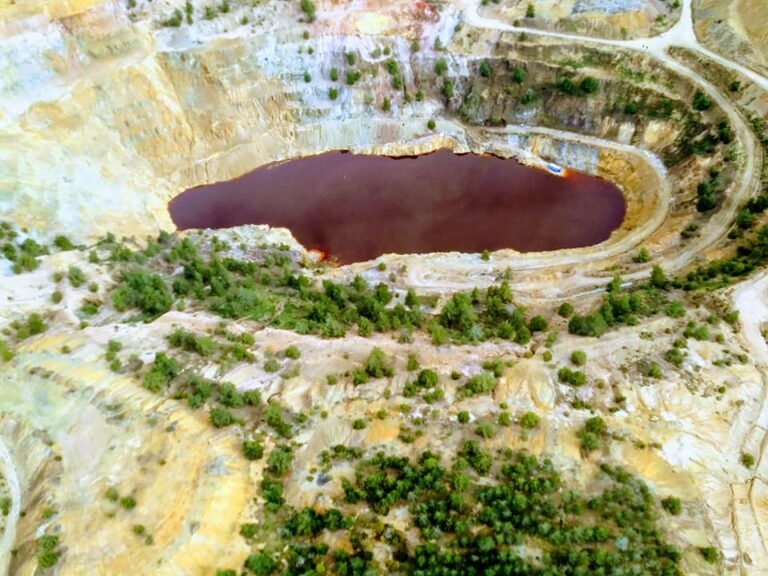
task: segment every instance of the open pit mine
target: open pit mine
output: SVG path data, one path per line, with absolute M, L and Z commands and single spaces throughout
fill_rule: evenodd
M 768 2 L 760 0 L 0 0 L 0 576 L 385 576 L 767 576 L 768 559 Z

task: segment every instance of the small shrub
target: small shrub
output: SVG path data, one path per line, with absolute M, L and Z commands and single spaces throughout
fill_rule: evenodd
M 663 373 L 661 368 L 658 364 L 654 362 L 649 365 L 646 372 L 646 375 L 651 378 L 658 379 L 662 377 Z
M 649 261 L 650 257 L 649 251 L 643 246 L 633 258 L 633 262 L 638 263 L 645 263 Z
M 601 417 L 593 417 L 586 420 L 585 425 L 576 433 L 581 442 L 581 448 L 586 452 L 590 452 L 596 450 L 600 445 L 600 438 L 607 436 L 607 426 Z
M 491 372 L 484 371 L 482 373 L 470 378 L 462 389 L 462 391 L 465 395 L 470 396 L 482 394 L 490 392 L 496 387 L 496 379 Z
M 661 505 L 666 511 L 672 515 L 676 516 L 681 513 L 681 502 L 679 498 L 670 496 L 665 498 L 661 500 Z
M 57 235 L 54 239 L 53 243 L 58 248 L 63 251 L 69 251 L 75 249 L 75 245 L 64 235 Z
M 285 351 L 285 356 L 288 358 L 293 359 L 297 359 L 301 356 L 301 352 L 300 351 L 295 345 L 290 345 Z
M 171 15 L 166 19 L 161 21 L 161 25 L 165 27 L 180 27 L 183 21 L 183 15 L 180 9 L 175 9 Z
M 257 535 L 258 531 L 258 524 L 252 523 L 245 523 L 247 524 L 242 524 L 239 531 L 240 535 L 247 539 L 253 538 Z
M 558 313 L 561 317 L 566 318 L 570 317 L 574 311 L 573 305 L 568 302 L 563 302 L 558 309 Z
M 291 448 L 285 445 L 277 445 L 272 451 L 269 456 L 267 464 L 267 470 L 276 477 L 281 477 L 287 473 L 292 465 L 293 455 Z
M 712 102 L 710 98 L 701 91 L 697 91 L 694 95 L 692 102 L 693 108 L 698 111 L 704 111 L 709 110 L 712 106 Z
M 264 453 L 264 448 L 262 444 L 258 441 L 254 440 L 245 440 L 243 443 L 243 452 L 245 456 L 248 460 L 258 460 L 262 458 Z
M 540 419 L 538 415 L 529 411 L 524 413 L 520 419 L 520 424 L 523 428 L 528 429 L 534 429 L 538 427 L 540 422 Z
M 72 287 L 77 288 L 81 287 L 86 281 L 85 275 L 79 267 L 71 266 L 68 271 L 68 275 L 69 281 Z
M 281 366 L 279 362 L 276 358 L 268 358 L 264 363 L 263 367 L 266 372 L 270 373 L 274 373 L 280 370 Z
M 714 564 L 718 559 L 718 554 L 717 550 L 713 547 L 704 547 L 699 549 L 700 552 L 705 561 L 710 564 Z
M 308 22 L 314 22 L 316 18 L 316 8 L 312 0 L 300 0 L 300 6 L 302 11 L 305 15 Z
M 582 372 L 577 370 L 573 370 L 565 366 L 558 371 L 558 379 L 560 382 L 568 384 L 575 387 L 583 386 L 586 382 L 586 375 Z
M 542 316 L 538 315 L 530 319 L 529 328 L 531 332 L 539 332 L 547 330 L 548 324 L 546 320 Z
M 534 3 L 528 3 L 526 9 L 526 18 L 534 18 L 535 16 L 535 8 L 533 4 Z
M 267 576 L 273 572 L 276 566 L 274 560 L 265 552 L 260 552 L 260 553 L 249 556 L 245 563 L 246 568 L 251 572 L 257 576 Z
M 676 367 L 680 367 L 682 365 L 684 358 L 684 352 L 677 347 L 673 347 L 665 353 L 665 359 Z
M 211 423 L 215 428 L 221 428 L 229 426 L 235 423 L 235 417 L 226 409 L 219 407 L 213 407 L 210 411 L 209 415 Z
M 575 366 L 582 366 L 586 365 L 587 357 L 586 353 L 580 350 L 576 350 L 571 353 L 570 360 Z
M 587 95 L 592 95 L 596 94 L 599 90 L 600 86 L 598 81 L 594 77 L 588 76 L 580 81 L 579 85 L 579 89 L 582 94 Z
M 360 418 L 354 420 L 352 424 L 352 428 L 355 430 L 362 430 L 366 427 L 366 423 L 364 419 Z
M 475 434 L 483 438 L 489 439 L 495 435 L 495 430 L 493 426 L 490 422 L 480 422 L 475 429 Z
M 120 312 L 133 308 L 140 309 L 147 319 L 153 319 L 171 309 L 173 299 L 166 283 L 159 275 L 139 270 L 130 270 L 123 272 L 120 282 L 112 293 L 112 302 L 116 310 Z M 70 282 L 72 279 L 72 272 L 70 268 Z
M 752 468 L 755 463 L 755 459 L 753 455 L 749 453 L 742 452 L 740 458 L 741 464 L 747 468 Z
M 353 71 L 348 71 L 345 76 L 345 80 L 347 85 L 351 86 L 357 83 L 361 79 L 362 75 L 360 71 L 355 70 Z

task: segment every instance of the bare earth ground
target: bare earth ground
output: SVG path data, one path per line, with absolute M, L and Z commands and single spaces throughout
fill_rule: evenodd
M 288 3 L 234 4 L 231 14 L 178 29 L 154 26 L 183 2 L 140 2 L 130 14 L 122 2 L 73 2 L 0 3 L 0 214 L 42 240 L 62 231 L 87 244 L 107 232 L 140 238 L 171 226 L 165 206 L 169 198 L 189 186 L 236 176 L 269 161 L 336 148 L 382 153 L 418 153 L 446 145 L 458 151 L 495 151 L 539 166 L 548 159 L 621 181 L 638 215 L 610 240 L 589 249 L 537 254 L 501 251 L 486 259 L 469 254 L 386 255 L 376 261 L 321 270 L 315 278 L 350 282 L 355 275 L 445 299 L 456 291 L 493 285 L 508 268 L 516 300 L 545 316 L 558 335 L 545 361 L 543 336 L 526 347 L 506 342 L 435 346 L 421 333 L 405 344 L 387 335 L 325 339 L 233 320 L 228 329 L 253 334 L 254 363 L 203 367 L 204 374 L 276 400 L 294 412 L 310 414 L 309 424 L 299 432 L 285 496 L 290 506 L 312 506 L 328 496 L 312 478 L 320 452 L 337 443 L 408 455 L 420 449 L 453 449 L 461 437 L 456 415 L 466 409 L 474 422 L 496 416 L 502 402 L 516 415 L 531 409 L 541 416 L 542 426 L 525 437 L 510 427 L 488 441 L 489 448 L 523 448 L 552 459 L 576 485 L 585 485 L 598 463 L 581 453 L 575 433 L 591 412 L 574 406 L 575 399 L 598 410 L 617 437 L 604 454 L 646 481 L 656 496 L 681 495 L 683 513 L 664 518 L 663 533 L 682 550 L 685 574 L 768 574 L 767 346 L 768 275 L 761 271 L 714 296 L 740 312 L 738 325 L 713 324 L 719 339 L 689 340 L 686 358 L 678 368 L 661 360 L 690 320 L 704 324 L 711 313 L 704 304 L 692 304 L 683 320 L 660 316 L 615 329 L 598 339 L 572 336 L 553 310 L 566 299 L 588 312 L 616 269 L 628 284 L 646 280 L 654 263 L 671 275 L 686 270 L 723 244 L 740 206 L 758 192 L 764 159 L 741 103 L 666 52 L 680 45 L 767 90 L 763 5 L 743 0 L 729 8 L 728 31 L 705 20 L 723 7 L 685 0 L 677 10 L 662 2 L 541 2 L 534 19 L 525 19 L 526 3 L 508 1 L 484 6 L 465 0 L 447 3 L 439 11 L 400 3 L 320 3 L 310 42 L 304 40 L 296 6 Z M 147 363 L 168 346 L 166 336 L 177 324 L 198 332 L 215 330 L 221 319 L 204 312 L 172 310 L 151 323 L 129 323 L 108 311 L 81 328 L 80 306 L 91 296 L 107 302 L 114 280 L 104 268 L 89 263 L 86 250 L 44 256 L 39 269 L 17 276 L 0 260 L 0 330 L 35 311 L 50 310 L 49 331 L 18 344 L 13 361 L 0 365 L 0 498 L 7 493 L 12 505 L 0 528 L 0 573 L 31 575 L 40 569 L 34 541 L 46 533 L 59 533 L 66 549 L 55 569 L 61 574 L 211 574 L 222 565 L 241 566 L 250 550 L 238 533 L 241 523 L 262 520 L 253 500 L 265 463 L 244 460 L 237 431 L 211 428 L 204 414 L 145 391 L 133 375 L 111 373 L 103 354 L 112 338 Z M 641 142 L 607 131 L 598 135 L 542 126 L 471 127 L 443 111 L 443 101 L 431 93 L 421 102 L 396 102 L 392 116 L 375 109 L 362 91 L 344 90 L 337 107 L 327 102 L 328 71 L 344 49 L 369 54 L 381 44 L 409 63 L 410 39 L 418 37 L 427 55 L 439 38 L 457 71 L 490 54 L 500 37 L 524 33 L 542 46 L 581 45 L 645 56 L 710 96 L 735 131 L 737 171 L 721 206 L 686 244 L 669 221 L 691 183 L 670 176 L 649 129 Z M 448 380 L 442 401 L 407 414 L 400 411 L 409 353 Z M 398 367 L 393 377 L 364 386 L 326 383 L 325 375 L 356 370 L 377 345 Z M 480 372 L 482 362 L 501 357 L 508 362 L 493 394 L 463 399 L 447 376 L 455 369 L 465 378 Z M 287 244 L 296 258 L 307 256 L 286 231 L 248 228 L 221 233 L 234 245 Z M 558 382 L 557 373 L 576 349 L 587 352 L 587 386 L 575 389 Z M 264 371 L 263 361 L 292 344 L 302 350 L 297 377 Z M 56 283 L 53 274 L 78 265 L 97 287 L 91 294 Z M 419 417 L 430 419 L 426 433 L 410 445 L 397 441 L 400 430 Z M 109 486 L 136 497 L 137 509 L 127 512 L 103 497 Z M 627 261 L 642 244 L 653 248 L 654 261 L 632 267 Z M 695 550 L 714 543 L 721 554 L 717 564 L 706 564 Z M 663 376 L 651 380 L 640 367 L 650 359 L 664 364 Z M 139 523 L 153 536 L 151 546 L 130 532 Z M 754 467 L 740 464 L 742 453 L 755 455 Z M 363 431 L 349 426 L 358 417 L 370 423 Z M 61 303 L 50 303 L 55 289 L 63 290 Z M 364 90 L 383 89 L 372 77 Z M 481 40 L 467 47 L 463 40 L 474 34 Z M 413 83 L 415 63 L 403 73 Z M 435 116 L 435 133 L 424 127 Z M 202 65 L 185 69 L 187 59 Z M 315 80 L 304 83 L 305 68 Z M 747 353 L 747 363 L 731 361 Z

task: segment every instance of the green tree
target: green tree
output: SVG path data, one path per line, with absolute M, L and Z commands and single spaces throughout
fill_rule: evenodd
M 250 572 L 258 576 L 267 576 L 273 573 L 276 567 L 275 561 L 265 552 L 260 552 L 260 553 L 249 556 L 246 561 L 245 566 Z
M 269 456 L 267 463 L 267 470 L 276 477 L 282 477 L 289 471 L 293 460 L 293 454 L 290 446 L 284 445 L 277 445 L 272 451 Z
M 587 76 L 580 81 L 579 85 L 579 89 L 583 95 L 592 95 L 596 94 L 599 90 L 600 86 L 598 81 L 593 77 Z
M 662 268 L 658 265 L 654 265 L 652 271 L 650 282 L 653 287 L 661 289 L 666 289 L 669 284 L 669 282 Z
M 577 92 L 577 87 L 571 78 L 566 77 L 562 77 L 555 80 L 555 87 L 561 92 L 567 95 L 575 95 Z
M 681 503 L 680 499 L 676 497 L 671 496 L 665 498 L 661 500 L 661 505 L 666 511 L 672 515 L 676 516 L 681 513 Z
M 217 428 L 221 428 L 229 426 L 235 423 L 235 417 L 230 412 L 223 408 L 219 407 L 215 407 L 211 409 L 209 414 L 212 425 Z
M 468 331 L 478 320 L 477 314 L 473 307 L 472 300 L 469 294 L 459 292 L 454 294 L 441 311 L 439 318 L 440 324 L 450 329 L 454 329 L 463 332 Z
M 249 460 L 258 460 L 262 458 L 264 453 L 264 448 L 262 444 L 258 441 L 254 440 L 245 440 L 243 443 L 243 450 L 245 457 Z
M 742 452 L 740 458 L 740 463 L 747 468 L 752 468 L 755 463 L 755 459 L 753 455 L 749 453 Z
M 710 98 L 701 91 L 696 91 L 693 98 L 692 103 L 693 108 L 698 111 L 705 111 L 709 110 L 712 106 L 712 102 Z
M 540 315 L 538 315 L 533 317 L 530 321 L 529 328 L 531 332 L 539 332 L 547 330 L 548 324 L 546 320 Z
M 488 372 L 483 372 L 470 378 L 462 389 L 465 395 L 469 396 L 482 394 L 490 392 L 496 387 L 496 379 L 492 373 Z
M 75 245 L 64 235 L 57 235 L 54 239 L 54 245 L 63 251 L 70 251 L 75 249 Z
M 165 282 L 161 276 L 141 270 L 128 270 L 123 272 L 120 281 L 112 293 L 112 304 L 120 312 L 134 308 L 141 310 L 146 319 L 153 319 L 169 311 L 174 300 Z

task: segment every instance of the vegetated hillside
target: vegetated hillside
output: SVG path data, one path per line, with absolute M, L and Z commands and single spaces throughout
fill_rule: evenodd
M 34 485 L 41 498 L 22 523 L 11 571 L 34 564 L 80 567 L 96 543 L 112 539 L 122 546 L 99 560 L 99 570 L 123 570 L 129 558 L 160 559 L 172 570 L 272 572 L 304 573 L 307 563 L 327 569 L 405 573 L 517 566 L 523 572 L 636 565 L 652 573 L 711 573 L 720 556 L 695 478 L 706 472 L 695 462 L 671 465 L 664 454 L 673 437 L 702 458 L 721 449 L 731 421 L 747 422 L 752 411 L 726 399 L 753 394 L 756 374 L 734 339 L 739 317 L 717 296 L 685 294 L 657 268 L 647 284 L 625 290 L 617 277 L 595 313 L 581 306 L 520 305 L 503 277 L 491 288 L 434 298 L 408 287 L 407 269 L 389 269 L 384 258 L 348 283 L 324 279 L 325 268 L 311 263 L 301 249 L 272 243 L 256 230 L 162 236 L 142 246 L 107 236 L 91 247 L 75 247 L 62 236 L 18 269 L 18 282 L 42 271 L 38 311 L 4 325 L 0 378 L 8 393 L 0 407 L 43 431 L 51 454 L 65 463 L 64 471 L 47 470 Z M 66 422 L 73 410 L 93 414 L 79 425 L 84 438 L 101 429 L 114 449 L 96 448 L 91 484 L 65 482 L 79 447 L 68 444 Z M 173 517 L 157 513 L 172 489 L 178 491 L 166 506 L 194 522 L 219 554 L 195 560 L 199 545 Z M 677 427 L 678 415 L 659 422 L 656 406 L 663 398 L 675 412 L 696 405 L 705 439 Z M 6 225 L 6 238 L 28 255 L 32 245 Z M 107 518 L 95 525 L 82 512 L 83 499 Z M 601 323 L 600 340 L 568 334 Z M 41 418 L 39 399 L 59 414 L 60 424 Z M 30 374 L 33 395 L 23 393 L 22 370 Z M 749 453 L 727 455 L 751 467 Z M 167 434 L 188 447 L 170 450 Z M 690 535 L 674 528 L 696 524 Z M 706 361 L 707 381 L 696 374 Z M 89 525 L 89 540 L 77 536 Z

